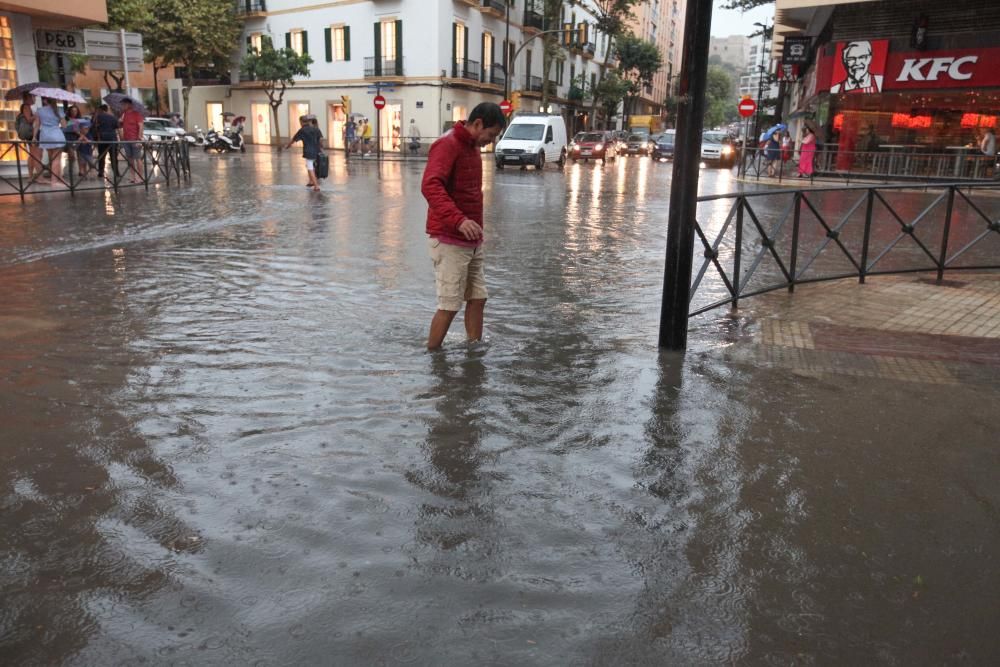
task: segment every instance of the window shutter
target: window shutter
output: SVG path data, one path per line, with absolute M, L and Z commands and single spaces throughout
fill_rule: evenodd
M 484 82 L 488 81 L 485 70 L 487 61 L 485 52 L 486 46 L 486 35 L 484 32 L 481 36 L 481 65 L 480 81 Z
M 453 22 L 452 39 L 452 50 L 453 70 L 452 77 L 458 77 L 458 63 L 457 40 L 458 24 Z
M 395 48 L 396 58 L 395 73 L 397 76 L 401 76 L 403 72 L 402 66 L 403 58 L 402 22 L 401 20 L 395 20 Z
M 246 39 L 247 51 L 248 54 L 252 52 L 252 37 L 248 35 Z
M 346 25 L 343 29 L 344 51 L 344 61 L 351 61 L 350 50 L 350 27 Z
M 375 73 L 377 76 L 382 74 L 382 59 L 381 36 L 381 26 L 380 22 L 374 22 L 374 55 Z
M 309 50 L 308 49 L 308 31 L 303 30 L 301 34 L 302 40 L 302 54 L 308 54 Z
M 291 40 L 291 33 L 289 32 L 285 34 L 285 47 L 289 49 L 293 48 L 292 47 Z
M 325 50 L 326 62 L 333 62 L 333 55 L 332 32 L 331 27 L 324 28 L 325 46 Z

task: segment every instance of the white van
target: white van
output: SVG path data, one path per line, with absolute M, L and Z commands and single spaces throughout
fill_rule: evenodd
M 503 136 L 496 144 L 495 156 L 497 168 L 502 169 L 507 165 L 523 166 L 532 165 L 541 170 L 546 162 L 556 163 L 561 167 L 565 164 L 567 151 L 567 134 L 563 118 L 557 115 L 522 113 L 512 119 Z

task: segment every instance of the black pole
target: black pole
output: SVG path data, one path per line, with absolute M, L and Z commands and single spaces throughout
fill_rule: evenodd
M 687 332 L 700 162 L 711 25 L 712 0 L 688 0 L 686 12 L 683 52 L 679 84 L 675 155 L 669 204 L 666 257 L 659 337 L 659 347 L 682 351 L 686 349 Z
M 510 100 L 510 60 L 509 56 L 510 50 L 509 42 L 510 36 L 510 2 L 507 2 L 506 11 L 506 30 L 505 39 L 503 47 L 503 54 L 504 62 L 503 69 L 505 78 L 504 87 L 504 100 Z
M 758 87 L 757 105 L 754 123 L 754 140 L 756 144 L 761 132 L 760 121 L 760 117 L 763 105 L 763 94 L 765 66 L 765 52 L 767 33 L 767 20 L 765 19 L 762 29 L 761 57 L 758 74 L 759 78 Z

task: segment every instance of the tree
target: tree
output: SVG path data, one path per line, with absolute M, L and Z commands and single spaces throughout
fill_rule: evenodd
M 238 48 L 242 27 L 235 15 L 235 3 L 215 0 L 147 0 L 150 4 L 150 23 L 144 34 L 144 44 L 148 54 L 162 62 L 181 64 L 185 71 L 183 93 L 183 117 L 188 117 L 189 95 L 194 85 L 195 71 L 201 68 L 212 68 L 223 70 L 228 67 L 233 52 Z
M 736 97 L 733 92 L 733 81 L 723 68 L 714 64 L 708 66 L 706 92 L 706 101 L 704 121 L 704 127 L 709 128 L 719 126 L 728 121 L 736 118 Z
M 241 74 L 262 83 L 264 90 L 268 97 L 274 121 L 273 126 L 273 133 L 276 137 L 279 125 L 278 110 L 282 103 L 284 94 L 288 86 L 294 86 L 296 76 L 309 77 L 309 66 L 313 61 L 308 54 L 300 55 L 291 48 L 274 49 L 269 40 L 265 40 L 260 51 L 253 49 L 243 60 Z
M 592 5 L 593 14 L 595 18 L 595 29 L 605 34 L 608 38 L 605 42 L 604 54 L 601 59 L 603 63 L 607 63 L 616 39 L 628 32 L 628 22 L 632 17 L 632 10 L 638 4 L 647 2 L 649 0 L 593 0 Z M 591 110 L 590 117 L 596 121 L 598 102 L 595 95 Z M 603 81 L 607 69 L 606 64 L 600 64 L 599 76 Z
M 745 12 L 761 6 L 773 4 L 775 0 L 728 0 L 720 6 L 724 9 L 737 9 Z
M 542 95 L 540 104 L 543 109 L 547 106 L 550 91 L 549 76 L 553 62 L 559 61 L 559 66 L 563 67 L 562 53 L 559 45 L 561 33 L 551 33 L 543 36 L 543 41 Z M 543 0 L 542 8 L 543 16 L 543 23 L 549 30 L 554 25 L 561 29 L 560 20 L 563 0 Z
M 107 0 L 108 24 L 109 29 L 118 30 L 123 29 L 130 32 L 137 32 L 146 36 L 153 27 L 152 20 L 152 0 Z M 109 89 L 115 91 L 122 91 L 125 75 L 123 70 L 105 70 L 103 74 L 104 81 Z
M 662 67 L 662 56 L 658 48 L 650 42 L 641 39 L 633 35 L 628 35 L 618 39 L 616 50 L 619 58 L 619 71 L 622 77 L 630 83 L 625 109 L 627 117 L 644 87 L 651 86 L 655 75 Z
M 625 98 L 631 86 L 630 82 L 621 78 L 616 72 L 612 71 L 606 74 L 598 83 L 594 91 L 594 99 L 595 109 L 599 108 L 603 111 L 605 126 L 616 113 L 619 106 Z

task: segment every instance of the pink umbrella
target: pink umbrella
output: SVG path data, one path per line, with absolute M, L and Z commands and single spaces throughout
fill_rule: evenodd
M 53 99 L 64 102 L 78 104 L 85 104 L 87 100 L 78 94 L 58 88 L 42 87 L 31 89 L 30 93 L 38 97 Z

